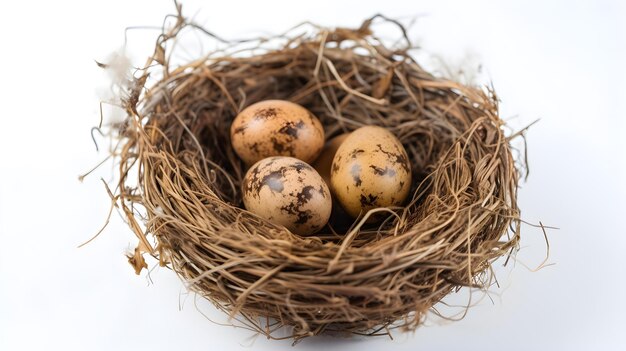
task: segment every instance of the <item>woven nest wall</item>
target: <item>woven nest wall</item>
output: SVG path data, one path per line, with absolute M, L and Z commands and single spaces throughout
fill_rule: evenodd
M 138 271 L 147 267 L 142 255 L 151 255 L 180 275 L 190 288 L 253 330 L 278 339 L 287 326 L 287 336 L 297 339 L 330 331 L 375 335 L 388 333 L 390 328 L 414 329 L 422 323 L 427 312 L 446 295 L 463 287 L 487 288 L 492 281 L 491 263 L 518 247 L 520 222 L 516 199 L 518 172 L 493 90 L 460 84 L 426 72 L 410 55 L 411 46 L 401 25 L 377 15 L 358 29 L 329 29 L 308 25 L 306 34 L 286 34 L 269 40 L 257 39 L 223 44 L 224 48 L 182 65 L 169 63 L 174 43 L 182 31 L 192 30 L 221 42 L 209 32 L 185 20 L 179 12 L 176 23 L 158 37 L 154 54 L 143 69 L 138 70 L 123 102 L 128 116 L 122 123 L 112 126 L 110 135 L 116 143 L 112 154 L 119 165 L 116 172 L 117 187 L 109 192 L 140 242 L 130 261 Z M 321 119 L 327 138 L 367 125 L 384 126 L 402 142 L 411 160 L 413 179 L 411 194 L 404 207 L 384 209 L 385 220 L 374 225 L 358 220 L 334 219 L 318 234 L 302 238 L 243 209 L 240 186 L 246 168 L 231 148 L 229 130 L 232 119 L 245 107 L 263 99 L 285 99 L 301 104 Z M 386 47 L 370 29 L 377 22 L 397 24 L 406 45 L 399 49 Z

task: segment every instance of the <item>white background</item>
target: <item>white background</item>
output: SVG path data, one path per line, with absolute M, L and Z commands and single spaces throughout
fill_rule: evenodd
M 527 134 L 531 171 L 528 182 L 522 184 L 519 203 L 524 220 L 561 228 L 549 231 L 552 265 L 533 274 L 520 263 L 536 268 L 545 254 L 542 232 L 526 225 L 516 267 L 497 268 L 502 288 L 494 288 L 490 299 L 483 299 L 461 322 L 445 323 L 433 319 L 413 334 L 395 334 L 396 338 L 350 339 L 314 338 L 301 342 L 297 350 L 357 350 L 373 349 L 415 350 L 452 349 L 477 350 L 626 349 L 625 255 L 626 177 L 626 8 L 623 1 L 416 1 L 249 1 L 185 1 L 185 13 L 225 37 L 238 38 L 257 31 L 279 32 L 306 19 L 325 25 L 357 26 L 365 18 L 377 12 L 407 20 L 418 17 L 409 34 L 426 50 L 421 54 L 432 68 L 435 54 L 455 66 L 470 68 L 483 64 L 482 82 L 492 82 L 501 98 L 501 115 L 517 128 L 541 119 Z M 112 167 L 107 165 L 81 183 L 76 178 L 106 156 L 96 152 L 88 131 L 98 123 L 98 102 L 107 96 L 108 77 L 94 64 L 122 46 L 125 26 L 161 24 L 164 15 L 174 10 L 171 1 L 49 1 L 33 2 L 3 1 L 0 5 L 0 299 L 0 350 L 170 350 L 292 349 L 289 342 L 252 338 L 248 331 L 209 323 L 198 309 L 219 321 L 225 318 L 204 301 L 195 302 L 172 271 L 157 268 L 148 276 L 135 276 L 123 255 L 136 242 L 117 214 L 101 237 L 82 249 L 75 248 L 97 231 L 104 222 L 109 203 L 99 178 L 109 176 Z M 156 31 L 131 31 L 128 42 L 133 63 L 140 65 L 154 42 Z

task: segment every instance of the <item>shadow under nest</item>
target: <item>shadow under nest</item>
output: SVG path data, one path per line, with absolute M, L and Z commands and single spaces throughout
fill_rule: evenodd
M 169 49 L 183 29 L 211 34 L 178 15 L 175 25 L 158 37 L 154 55 L 137 75 L 124 105 L 129 116 L 111 134 L 119 141 L 113 152 L 119 164 L 113 196 L 141 243 L 130 261 L 140 270 L 145 264 L 141 254 L 148 253 L 178 273 L 189 287 L 238 320 L 244 326 L 273 338 L 301 338 L 326 332 L 387 335 L 392 328 L 415 329 L 434 305 L 449 293 L 463 287 L 487 288 L 492 283 L 491 263 L 518 247 L 520 219 L 515 197 L 519 176 L 493 91 L 432 76 L 412 59 L 404 27 L 379 15 L 367 21 L 359 29 L 328 29 L 315 26 L 305 34 L 286 34 L 270 40 L 258 39 L 233 43 L 202 58 L 180 66 L 169 63 Z M 383 126 L 397 136 L 408 152 L 414 177 L 412 192 L 404 207 L 387 210 L 387 219 L 375 226 L 335 218 L 317 235 L 302 238 L 243 209 L 239 185 L 246 170 L 230 146 L 229 133 L 231 120 L 245 107 L 263 99 L 286 99 L 305 106 L 323 122 L 327 138 L 367 125 Z M 370 26 L 378 20 L 397 25 L 407 43 L 402 49 L 389 49 L 372 33 Z M 160 77 L 152 84 L 147 84 L 150 74 Z

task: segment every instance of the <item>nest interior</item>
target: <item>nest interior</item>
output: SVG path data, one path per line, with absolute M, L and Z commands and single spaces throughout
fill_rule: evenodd
M 427 312 L 447 294 L 462 287 L 485 288 L 491 283 L 491 263 L 518 247 L 520 222 L 516 199 L 519 174 L 498 111 L 497 99 L 492 89 L 464 85 L 429 74 L 410 56 L 410 43 L 389 49 L 370 29 L 378 21 L 396 23 L 377 15 L 356 29 L 309 27 L 305 34 L 286 34 L 270 40 L 261 39 L 224 43 L 227 49 L 213 51 L 206 56 L 179 66 L 168 60 L 178 34 L 189 29 L 219 41 L 216 36 L 184 19 L 179 12 L 176 23 L 158 37 L 153 57 L 136 75 L 123 102 L 128 115 L 124 122 L 111 129 L 117 143 L 112 150 L 119 166 L 116 172 L 117 187 L 111 193 L 140 242 L 130 261 L 139 269 L 146 266 L 141 255 L 148 253 L 179 274 L 189 287 L 250 328 L 273 338 L 300 338 L 327 332 L 344 332 L 371 335 L 387 334 L 391 328 L 413 329 L 421 324 Z M 412 194 L 403 208 L 390 210 L 387 219 L 375 226 L 356 222 L 343 229 L 332 223 L 315 236 L 301 237 L 248 212 L 242 206 L 240 184 L 246 169 L 230 147 L 229 130 L 231 121 L 243 107 L 264 99 L 285 99 L 301 104 L 321 119 L 328 138 L 364 125 L 381 125 L 395 134 L 408 152 L 414 176 Z M 159 78 L 149 85 L 149 76 Z

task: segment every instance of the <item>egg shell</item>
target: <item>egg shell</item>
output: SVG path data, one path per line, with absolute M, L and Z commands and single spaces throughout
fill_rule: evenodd
M 292 232 L 301 235 L 309 235 L 322 228 L 327 222 L 330 216 L 332 208 L 332 201 L 329 189 L 321 177 L 310 165 L 296 158 L 279 156 L 264 159 L 254 164 L 247 172 L 242 183 L 242 189 L 244 205 L 250 211 L 271 222 L 285 226 Z
M 340 146 L 351 133 L 345 133 L 334 137 L 327 141 L 318 157 L 315 162 L 311 164 L 322 177 L 326 183 L 330 186 L 330 178 L 332 163 L 335 155 L 337 151 Z
M 321 122 L 310 111 L 299 105 L 285 100 L 266 100 L 251 105 L 242 110 L 232 122 L 230 131 L 232 146 L 240 158 L 248 165 L 270 156 L 288 156 L 295 157 L 309 163 L 316 159 L 324 145 L 324 131 Z
M 375 208 L 401 205 L 408 195 L 411 185 L 411 169 L 406 151 L 398 139 L 385 128 L 374 126 L 366 126 L 353 131 L 340 146 L 334 157 L 331 170 L 331 187 L 334 195 L 347 213 L 354 217 Z

